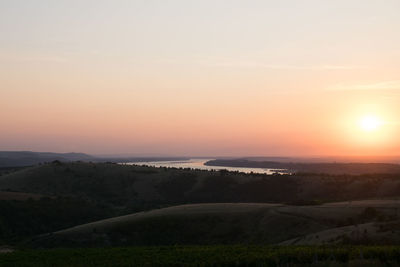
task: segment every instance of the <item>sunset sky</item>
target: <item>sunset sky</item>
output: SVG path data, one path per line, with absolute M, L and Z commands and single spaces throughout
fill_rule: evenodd
M 74 1 L 40 1 L 0 0 L 0 150 L 23 150 L 104 154 L 214 156 L 327 156 L 400 155 L 400 0 L 336 0 L 258 1 L 212 0 Z

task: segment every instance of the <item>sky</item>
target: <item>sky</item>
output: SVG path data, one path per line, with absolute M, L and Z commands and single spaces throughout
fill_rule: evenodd
M 0 150 L 23 150 L 104 154 L 197 156 L 345 156 L 400 155 L 400 0 L 284 0 L 280 1 L 254 0 L 207 0 L 79 1 L 75 0 L 41 1 L 0 0 Z M 376 120 L 378 126 L 371 130 L 361 126 L 366 117 Z

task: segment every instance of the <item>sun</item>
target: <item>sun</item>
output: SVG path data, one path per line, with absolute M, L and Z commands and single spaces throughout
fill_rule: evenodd
M 370 132 L 376 130 L 382 125 L 382 121 L 377 117 L 372 115 L 367 115 L 369 116 L 364 116 L 364 117 L 360 119 L 359 124 L 360 122 L 360 127 L 365 131 Z

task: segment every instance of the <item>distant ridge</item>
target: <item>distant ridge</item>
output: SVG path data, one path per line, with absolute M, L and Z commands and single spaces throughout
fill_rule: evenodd
M 136 162 L 157 161 L 180 160 L 187 160 L 190 158 L 184 157 L 99 157 L 90 155 L 83 153 L 77 153 L 73 152 L 67 153 L 42 152 L 24 151 L 0 151 L 0 168 L 19 167 L 32 166 L 41 163 L 51 162 L 57 160 L 63 162 L 79 161 L 92 162 L 108 162 L 119 163 Z
M 338 175 L 347 174 L 355 175 L 381 173 L 391 173 L 400 174 L 400 164 L 386 163 L 360 163 L 356 162 L 352 163 L 341 163 L 337 162 L 331 163 L 315 163 L 293 162 L 264 161 L 258 160 L 259 161 L 245 159 L 218 159 L 214 160 L 211 160 L 205 163 L 205 165 L 212 166 L 241 167 L 256 168 L 285 169 L 292 173 L 321 173 Z
M 35 165 L 41 163 L 49 162 L 57 160 L 62 161 L 87 161 L 94 160 L 94 157 L 83 153 L 73 153 L 75 152 L 67 153 L 40 152 L 26 151 L 0 151 L 0 168 L 7 167 L 18 167 Z

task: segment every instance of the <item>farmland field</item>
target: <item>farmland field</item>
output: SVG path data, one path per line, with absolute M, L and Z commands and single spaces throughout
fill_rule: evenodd
M 51 266 L 178 266 L 311 266 L 400 266 L 400 246 L 353 246 L 335 247 L 279 246 L 159 246 L 156 247 L 96 248 L 72 249 L 26 250 L 0 254 L 0 266 L 40 266 L 44 267 Z

